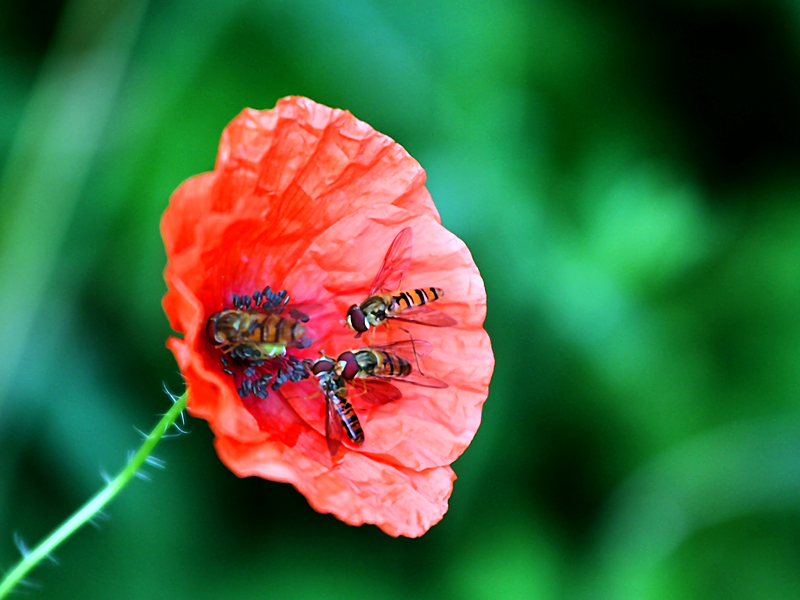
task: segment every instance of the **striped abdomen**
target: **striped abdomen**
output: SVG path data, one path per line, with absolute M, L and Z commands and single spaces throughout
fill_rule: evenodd
M 385 351 L 368 348 L 354 351 L 355 362 L 358 368 L 355 377 L 368 377 L 372 376 L 385 377 L 406 377 L 411 373 L 412 369 L 410 362 L 403 358 L 395 354 Z
M 348 437 L 354 444 L 359 445 L 364 444 L 365 436 L 357 415 L 352 405 L 347 398 L 348 391 L 345 379 L 336 371 L 334 359 L 324 356 L 311 364 L 310 370 L 318 379 L 320 388 L 324 395 L 327 403 L 326 432 L 327 443 L 332 457 L 337 454 L 341 439 L 341 426 L 345 429 Z M 335 424 L 334 420 L 342 426 Z
M 257 328 L 260 332 L 260 341 L 275 344 L 282 344 L 296 341 L 302 338 L 305 331 L 305 325 L 295 319 L 273 315 L 267 315 L 268 318 L 263 321 Z
M 445 294 L 442 289 L 433 287 L 426 287 L 413 290 L 403 291 L 391 295 L 387 294 L 382 296 L 385 301 L 387 306 L 386 313 L 386 317 L 392 317 L 410 308 L 423 305 L 441 298 Z
M 357 445 L 362 445 L 365 440 L 364 433 L 357 415 L 354 408 L 345 395 L 331 394 L 328 398 L 340 420 L 348 436 L 353 443 Z
M 347 310 L 346 320 L 349 327 L 358 333 L 357 337 L 371 328 L 385 323 L 388 319 L 395 318 L 399 320 L 434 327 L 447 327 L 457 325 L 457 320 L 437 310 L 424 306 L 442 297 L 445 292 L 440 288 L 428 287 L 387 294 L 372 295 L 359 305 L 353 305 Z
M 305 325 L 294 319 L 256 310 L 227 309 L 213 314 L 207 322 L 207 333 L 211 342 L 226 351 L 239 349 L 240 358 L 261 358 L 279 353 L 288 345 L 300 343 L 305 332 Z

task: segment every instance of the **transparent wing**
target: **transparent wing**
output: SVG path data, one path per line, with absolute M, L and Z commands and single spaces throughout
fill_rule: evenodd
M 326 440 L 329 451 L 332 457 L 336 455 L 341 445 L 343 428 L 340 418 L 336 411 L 332 401 L 326 398 Z
M 438 310 L 425 306 L 413 307 L 403 311 L 400 315 L 391 317 L 392 320 L 397 321 L 406 322 L 435 327 L 448 327 L 457 325 L 458 323 L 455 319 Z
M 418 358 L 422 358 L 428 356 L 431 352 L 433 348 L 432 344 L 426 341 L 417 339 L 410 339 L 382 345 L 370 346 L 372 350 L 382 351 L 402 357 L 410 362 L 414 362 Z
M 386 254 L 369 292 L 369 297 L 381 292 L 394 292 L 400 289 L 402 279 L 410 265 L 412 256 L 413 236 L 412 228 L 408 227 L 399 232 L 390 246 Z
M 443 389 L 449 387 L 447 383 L 438 379 L 415 372 L 413 372 L 406 376 L 371 376 L 371 379 L 387 382 L 393 381 L 399 383 L 406 383 L 419 386 L 438 389 Z M 377 381 L 372 381 L 372 383 L 377 383 Z
M 362 379 L 353 381 L 352 385 L 357 391 L 357 398 L 365 403 L 375 405 L 383 405 L 397 400 L 401 398 L 402 394 L 400 390 L 388 381 L 375 379 L 366 380 Z

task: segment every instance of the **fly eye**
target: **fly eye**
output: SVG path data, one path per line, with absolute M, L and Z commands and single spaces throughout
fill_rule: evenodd
M 325 372 L 329 372 L 334 369 L 334 365 L 333 361 L 325 359 L 320 359 L 313 363 L 311 370 L 314 375 L 318 375 Z
M 367 332 L 368 327 L 366 320 L 365 315 L 358 305 L 353 305 L 348 309 L 347 316 L 347 321 L 351 329 L 359 333 Z
M 223 340 L 218 339 L 216 335 L 217 325 L 217 320 L 221 312 L 217 312 L 213 314 L 209 318 L 206 324 L 206 333 L 209 339 L 212 344 L 217 345 L 221 344 Z
M 357 374 L 359 369 L 358 367 L 358 363 L 355 356 L 352 352 L 348 351 L 341 354 L 338 358 L 339 365 L 341 365 L 341 375 L 344 379 L 349 380 L 353 379 Z

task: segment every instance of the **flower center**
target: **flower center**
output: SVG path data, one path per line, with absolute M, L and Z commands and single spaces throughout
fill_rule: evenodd
M 307 348 L 312 340 L 306 333 L 305 323 L 311 318 L 298 307 L 288 305 L 289 296 L 286 290 L 274 293 L 268 285 L 264 290 L 256 290 L 251 296 L 232 294 L 233 307 L 224 309 L 211 315 L 206 323 L 206 331 L 209 341 L 221 352 L 220 359 L 225 373 L 233 376 L 237 391 L 242 399 L 252 395 L 264 399 L 269 394 L 268 386 L 277 391 L 284 383 L 301 381 L 309 376 L 304 363 L 296 357 L 289 354 L 289 350 Z

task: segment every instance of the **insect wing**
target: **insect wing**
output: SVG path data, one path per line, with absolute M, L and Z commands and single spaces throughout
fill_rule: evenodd
M 383 345 L 371 346 L 372 350 L 387 352 L 402 357 L 410 362 L 414 362 L 416 358 L 423 358 L 429 355 L 433 349 L 433 345 L 427 341 L 415 339 L 409 339 Z
M 395 386 L 387 380 L 370 378 L 369 380 L 360 380 L 354 381 L 352 385 L 358 392 L 357 398 L 366 403 L 374 405 L 383 405 L 397 400 L 402 397 L 402 392 Z
M 447 383 L 438 379 L 414 372 L 404 376 L 375 375 L 370 377 L 375 380 L 380 380 L 384 382 L 391 382 L 406 383 L 423 387 L 438 389 L 443 389 L 449 387 Z M 378 382 L 376 381 L 372 381 L 373 384 Z
M 402 279 L 409 267 L 412 259 L 413 235 L 412 229 L 408 227 L 399 232 L 390 246 L 386 254 L 369 292 L 370 297 L 379 292 L 394 292 L 399 289 Z
M 438 310 L 425 306 L 418 306 L 405 310 L 398 316 L 391 317 L 393 320 L 435 327 L 448 327 L 457 325 L 459 323 L 453 318 Z
M 326 440 L 329 451 L 332 457 L 336 455 L 341 445 L 343 429 L 343 425 L 334 405 L 332 401 L 326 397 Z

